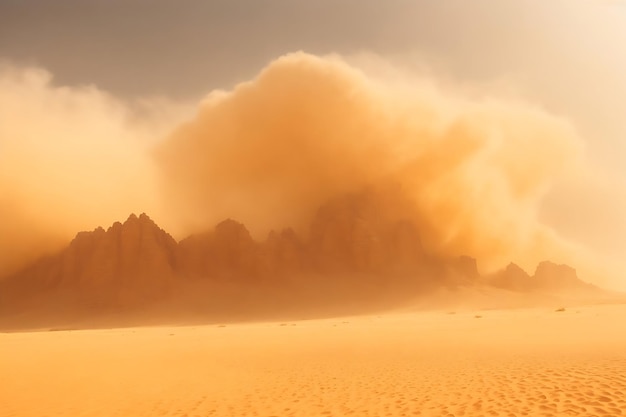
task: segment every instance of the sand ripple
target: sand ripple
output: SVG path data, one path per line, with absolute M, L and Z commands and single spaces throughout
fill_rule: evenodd
M 474 314 L 389 320 L 380 318 L 186 328 L 159 328 L 0 335 L 0 417 L 57 416 L 169 416 L 192 417 L 221 416 L 505 416 L 626 416 L 626 342 L 619 332 L 594 331 L 605 317 L 590 314 L 588 320 L 551 316 L 497 317 L 485 312 L 479 321 Z M 528 343 L 529 338 L 542 336 L 541 343 Z M 531 326 L 520 330 L 521 323 Z

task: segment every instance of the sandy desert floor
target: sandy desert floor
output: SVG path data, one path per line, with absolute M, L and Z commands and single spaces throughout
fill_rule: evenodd
M 454 312 L 407 313 L 324 320 L 186 327 L 165 327 L 0 334 L 0 416 L 188 416 L 613 416 L 626 415 L 626 305 L 610 306 L 583 306 L 560 312 L 547 308 Z

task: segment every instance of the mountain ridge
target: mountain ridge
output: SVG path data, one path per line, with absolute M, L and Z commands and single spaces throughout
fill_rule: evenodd
M 312 222 L 308 238 L 304 239 L 291 229 L 270 232 L 265 240 L 255 241 L 243 224 L 231 219 L 218 223 L 213 230 L 192 235 L 178 242 L 145 214 L 131 214 L 124 223 L 116 222 L 106 229 L 99 227 L 90 232 L 79 232 L 66 248 L 55 254 L 41 259 L 0 282 L 0 316 L 14 314 L 32 309 L 44 309 L 56 299 L 72 294 L 63 304 L 64 309 L 82 311 L 89 305 L 89 312 L 138 310 L 179 297 L 188 287 L 203 304 L 223 305 L 225 309 L 247 308 L 245 304 L 259 304 L 271 310 L 274 297 L 288 299 L 287 304 L 323 304 L 331 301 L 337 304 L 366 303 L 378 299 L 405 300 L 439 287 L 484 286 L 524 293 L 551 293 L 601 290 L 580 280 L 572 267 L 543 261 L 532 276 L 513 263 L 498 273 L 483 276 L 479 273 L 476 260 L 467 256 L 445 259 L 430 254 L 424 249 L 416 225 L 404 219 L 380 220 L 366 199 L 330 203 L 319 210 Z M 250 300 L 243 303 L 242 293 Z

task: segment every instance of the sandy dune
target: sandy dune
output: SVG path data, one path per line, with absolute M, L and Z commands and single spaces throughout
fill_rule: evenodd
M 616 306 L 584 306 L 559 312 L 554 308 L 452 312 L 407 313 L 322 320 L 193 327 L 166 327 L 0 334 L 0 416 L 264 416 L 626 416 L 626 305 Z

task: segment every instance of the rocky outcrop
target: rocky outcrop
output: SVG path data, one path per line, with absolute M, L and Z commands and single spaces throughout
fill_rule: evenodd
M 503 289 L 519 292 L 562 293 L 593 290 L 597 290 L 597 288 L 580 280 L 578 277 L 575 269 L 566 265 L 559 265 L 545 260 L 538 265 L 535 272 L 532 276 L 515 264 L 511 263 L 503 270 L 496 273 L 489 277 L 488 281 L 492 286 Z
M 533 291 L 534 283 L 532 277 L 527 272 L 517 265 L 511 262 L 506 268 L 494 274 L 488 279 L 489 283 L 495 287 L 508 290 L 525 292 L 526 291 Z
M 244 225 L 231 219 L 227 219 L 218 224 L 213 231 L 206 233 L 192 236 L 181 241 L 177 250 L 177 258 L 179 262 L 181 272 L 186 276 L 192 278 L 209 278 L 223 280 L 234 280 L 250 282 L 267 272 L 262 257 L 260 245 L 252 239 L 251 235 Z
M 310 263 L 306 255 L 306 246 L 292 229 L 288 228 L 279 232 L 271 231 L 263 245 L 262 252 L 262 259 L 261 263 L 266 273 L 270 276 L 288 279 L 296 277 L 308 269 Z
M 554 263 L 549 261 L 540 262 L 537 267 L 534 275 L 535 287 L 541 290 L 547 291 L 574 292 L 582 291 L 597 290 L 597 288 L 580 280 L 575 269 L 567 265 Z
M 177 267 L 175 259 L 176 242 L 171 236 L 161 229 L 145 213 L 138 216 L 132 215 L 123 223 L 116 222 L 106 231 L 100 227 L 91 232 L 79 232 L 66 249 L 54 256 L 43 259 L 8 279 L 6 286 L 15 292 L 26 295 L 44 291 L 77 291 L 104 304 L 131 304 L 137 300 L 157 299 L 166 295 L 175 281 Z
M 443 263 L 445 272 L 439 280 L 444 281 L 445 285 L 452 286 L 464 285 L 464 286 L 477 284 L 481 278 L 478 268 L 477 259 L 467 256 L 462 256 Z
M 86 303 L 107 307 L 131 306 L 140 307 L 168 297 L 182 288 L 204 288 L 206 292 L 192 294 L 206 306 L 220 298 L 223 306 L 245 306 L 259 294 L 279 289 L 289 301 L 297 304 L 299 296 L 323 302 L 333 296 L 337 303 L 353 301 L 362 296 L 370 300 L 401 295 L 406 299 L 427 288 L 486 285 L 518 292 L 536 292 L 551 293 L 588 290 L 595 288 L 579 280 L 573 268 L 548 262 L 540 263 L 532 277 L 514 263 L 488 277 L 480 277 L 476 259 L 467 257 L 443 259 L 429 255 L 423 246 L 416 226 L 398 215 L 391 216 L 370 193 L 360 193 L 338 198 L 321 207 L 314 217 L 308 234 L 304 239 L 290 229 L 270 233 L 265 241 L 255 241 L 244 225 L 230 219 L 221 222 L 212 231 L 188 237 L 178 243 L 144 214 L 131 216 L 123 223 L 115 223 L 110 228 L 78 233 L 66 249 L 55 255 L 42 259 L 0 283 L 0 312 L 10 310 L 22 300 L 52 300 L 60 294 L 73 294 L 63 305 Z M 248 294 L 248 302 L 238 295 Z M 31 301 L 29 308 L 40 301 Z
M 63 257 L 62 279 L 66 280 L 65 284 L 77 284 L 82 287 L 105 287 L 114 283 L 121 286 L 131 286 L 151 289 L 165 286 L 174 278 L 176 266 L 174 257 L 176 242 L 172 237 L 161 229 L 145 213 L 138 216 L 132 215 L 122 224 L 117 222 L 105 232 L 101 228 L 91 233 L 79 234 L 70 245 Z
M 362 194 L 348 195 L 337 199 L 320 208 L 314 218 L 310 228 L 308 247 L 308 255 L 313 269 L 321 273 L 338 272 L 381 273 L 417 271 L 424 261 L 425 255 L 417 229 L 414 224 L 408 221 L 388 218 L 381 214 L 381 208 L 377 206 L 378 201 L 366 192 Z

